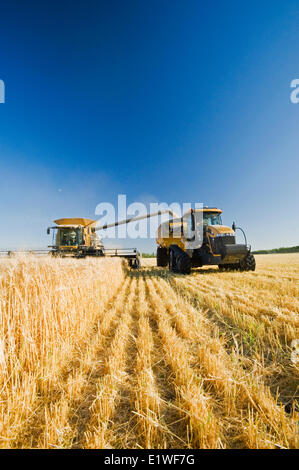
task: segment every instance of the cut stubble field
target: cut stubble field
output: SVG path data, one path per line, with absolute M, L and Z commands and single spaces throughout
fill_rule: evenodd
M 0 447 L 5 448 L 289 448 L 298 448 L 299 369 L 291 360 L 291 341 L 299 338 L 299 300 L 298 296 L 299 254 L 258 255 L 256 272 L 220 272 L 214 267 L 195 270 L 188 276 L 169 273 L 167 269 L 155 267 L 155 259 L 143 259 L 140 271 L 129 270 L 119 259 L 87 259 L 83 260 L 19 257 L 0 260 Z

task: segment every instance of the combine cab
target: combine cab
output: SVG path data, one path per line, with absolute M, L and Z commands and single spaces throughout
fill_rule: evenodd
M 53 242 L 49 247 L 53 256 L 69 256 L 84 257 L 88 255 L 91 256 L 103 256 L 103 246 L 100 239 L 95 232 L 95 227 L 96 221 L 85 218 L 64 218 L 53 221 L 58 225 L 47 228 L 47 232 L 49 235 L 52 229 L 53 233 Z
M 70 257 L 83 258 L 87 256 L 91 256 L 100 257 L 105 256 L 126 258 L 130 267 L 137 268 L 140 266 L 139 255 L 138 251 L 134 248 L 122 249 L 123 248 L 113 249 L 105 249 L 98 234 L 95 231 L 100 229 L 96 227 L 97 221 L 85 218 L 64 218 L 53 221 L 58 225 L 48 228 L 46 233 L 50 234 L 53 230 L 53 243 L 49 246 L 52 256 L 57 257 Z

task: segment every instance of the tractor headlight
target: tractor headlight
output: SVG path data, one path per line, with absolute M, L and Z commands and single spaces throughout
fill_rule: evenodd
M 214 236 L 216 237 L 232 237 L 236 236 L 232 233 L 219 233 Z

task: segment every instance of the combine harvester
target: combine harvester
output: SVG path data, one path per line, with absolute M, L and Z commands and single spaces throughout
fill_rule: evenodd
M 130 267 L 135 268 L 139 268 L 140 264 L 139 253 L 136 248 L 113 248 L 109 249 L 104 247 L 99 236 L 96 231 L 109 227 L 106 226 L 96 227 L 98 221 L 85 218 L 63 218 L 54 221 L 57 225 L 48 228 L 46 233 L 50 234 L 53 230 L 53 243 L 48 247 L 51 248 L 50 254 L 55 257 L 65 257 L 67 256 L 79 258 L 84 258 L 87 256 L 101 257 L 106 256 L 115 257 L 119 257 L 127 259 Z M 116 223 L 110 226 L 117 225 Z
M 107 256 L 115 256 L 127 259 L 130 267 L 136 269 L 140 267 L 140 256 L 136 248 L 124 248 L 108 249 L 103 246 L 100 238 L 96 232 L 120 225 L 168 213 L 173 218 L 163 223 L 158 227 L 156 240 L 157 244 L 157 266 L 164 267 L 168 265 L 170 271 L 183 274 L 189 274 L 192 267 L 201 267 L 205 265 L 217 265 L 222 270 L 255 271 L 255 259 L 251 252 L 251 248 L 247 243 L 245 232 L 233 223 L 232 228 L 222 225 L 221 215 L 222 209 L 205 207 L 201 209 L 190 210 L 179 219 L 170 209 L 142 216 L 133 217 L 114 223 L 97 226 L 98 222 L 94 220 L 83 218 L 66 218 L 55 220 L 56 225 L 46 229 L 49 235 L 53 229 L 53 243 L 49 246 L 51 255 L 55 257 L 64 257 L 69 256 L 79 258 L 90 256 L 100 257 Z M 245 244 L 236 244 L 236 232 L 237 228 L 243 232 Z M 28 253 L 41 253 L 41 250 L 32 250 Z M 8 255 L 14 252 L 2 251 Z

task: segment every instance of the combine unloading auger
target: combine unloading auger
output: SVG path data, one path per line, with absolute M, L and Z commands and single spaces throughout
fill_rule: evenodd
M 49 227 L 47 231 L 49 235 L 51 230 L 56 231 L 55 242 L 50 247 L 52 256 L 60 257 L 71 256 L 81 258 L 88 256 L 111 256 L 121 257 L 127 259 L 130 267 L 135 268 L 139 268 L 140 264 L 139 253 L 136 248 L 105 248 L 96 232 L 121 225 L 168 213 L 173 217 L 175 214 L 169 210 L 164 210 L 150 214 L 134 217 L 134 216 L 123 220 L 108 224 L 98 225 L 98 221 L 82 218 L 67 218 L 55 220 L 56 226 Z

